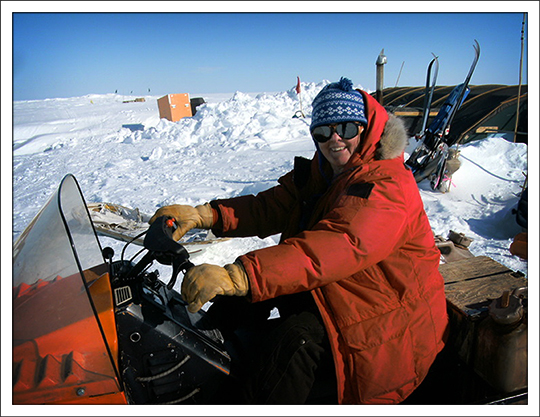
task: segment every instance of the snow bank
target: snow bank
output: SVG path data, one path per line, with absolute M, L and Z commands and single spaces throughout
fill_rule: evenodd
M 215 199 L 255 193 L 275 185 L 278 178 L 290 170 L 295 156 L 311 157 L 315 149 L 309 134 L 312 99 L 328 81 L 317 83 L 303 83 L 301 96 L 305 118 L 292 117 L 301 107 L 294 87 L 285 92 L 253 94 L 238 92 L 226 98 L 204 97 L 207 103 L 199 107 L 196 116 L 173 123 L 158 117 L 157 97 L 147 96 L 144 102 L 123 103 L 134 98 L 112 94 L 14 103 L 13 178 L 13 240 L 19 235 L 57 187 L 67 172 L 75 175 L 88 202 L 114 202 L 152 214 L 161 206 L 174 203 L 196 204 Z M 516 205 L 527 168 L 527 145 L 511 143 L 499 137 L 493 137 L 461 147 L 461 168 L 454 176 L 450 194 L 442 194 L 431 190 L 427 181 L 418 185 L 434 232 L 446 236 L 450 230 L 464 233 L 473 239 L 470 250 L 476 255 L 487 255 L 515 270 L 527 272 L 527 265 L 509 253 L 508 248 L 513 238 L 520 230 L 511 212 Z M 223 264 L 252 249 L 276 243 L 277 236 L 262 240 L 256 238 L 236 239 L 214 245 L 192 257 L 194 263 L 208 262 Z M 111 246 L 119 253 L 123 244 L 103 237 L 103 246 Z

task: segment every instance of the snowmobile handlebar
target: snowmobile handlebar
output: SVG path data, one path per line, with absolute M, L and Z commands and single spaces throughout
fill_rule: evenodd
M 150 225 L 143 242 L 144 248 L 148 251 L 143 257 L 131 270 L 127 276 L 134 278 L 144 271 L 154 260 L 164 265 L 172 265 L 173 269 L 171 278 L 167 286 L 168 289 L 172 289 L 177 279 L 178 273 L 181 271 L 185 272 L 189 269 L 194 266 L 189 260 L 189 254 L 184 246 L 174 240 L 172 236 L 176 226 L 174 218 L 167 216 L 160 216 Z

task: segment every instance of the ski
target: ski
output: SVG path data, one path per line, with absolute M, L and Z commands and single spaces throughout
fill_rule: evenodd
M 460 84 L 453 89 L 441 107 L 437 115 L 426 131 L 422 142 L 418 145 L 419 151 L 415 150 L 409 159 L 408 164 L 413 171 L 417 183 L 421 181 L 434 173 L 434 168 L 440 165 L 431 163 L 437 156 L 437 160 L 441 155 L 441 145 L 446 144 L 445 140 L 449 130 L 449 119 L 455 117 L 455 109 L 461 106 L 468 94 L 468 88 L 464 88 L 464 84 Z
M 450 191 L 450 188 L 447 183 L 451 180 L 451 175 L 448 174 L 447 169 L 447 162 L 449 155 L 449 148 L 457 142 L 455 141 L 450 141 L 448 136 L 451 124 L 457 112 L 458 111 L 468 95 L 470 91 L 468 86 L 478 62 L 480 54 L 480 47 L 478 41 L 475 40 L 474 48 L 475 52 L 475 55 L 466 78 L 464 82 L 460 86 L 456 87 L 456 94 L 460 93 L 456 99 L 457 105 L 450 109 L 448 117 L 442 127 L 442 138 L 444 142 L 442 151 L 443 155 L 442 161 L 437 167 L 436 171 L 432 174 L 431 185 L 432 189 L 444 192 Z
M 464 82 L 453 89 L 441 107 L 437 115 L 428 128 L 421 133 L 421 140 L 409 158 L 406 163 L 413 172 L 416 182 L 419 182 L 426 178 L 434 175 L 437 178 L 432 178 L 431 184 L 433 189 L 440 189 L 441 184 L 445 174 L 445 168 L 446 164 L 441 161 L 446 159 L 448 155 L 448 148 L 454 144 L 454 142 L 449 142 L 448 137 L 450 126 L 458 111 L 470 92 L 468 85 L 478 62 L 480 54 L 480 47 L 476 39 L 474 46 L 475 54 L 474 58 Z
M 439 64 L 438 61 L 438 57 L 431 53 L 434 57 L 431 61 L 428 66 L 426 79 L 426 83 L 423 107 L 423 116 L 422 125 L 419 138 L 423 137 L 426 129 L 430 111 L 433 94 L 436 84 L 438 73 Z
M 427 154 L 427 148 L 423 144 L 428 120 L 431 109 L 431 105 L 433 94 L 436 84 L 439 66 L 438 57 L 431 53 L 434 57 L 429 64 L 427 69 L 426 82 L 423 107 L 422 122 L 420 133 L 416 135 L 416 138 L 420 143 L 415 149 L 408 159 L 407 163 L 413 170 L 419 167 L 418 161 Z
M 473 74 L 479 59 L 480 55 L 480 48 L 479 44 L 477 40 L 475 40 L 475 44 L 473 46 L 475 51 L 475 55 L 467 76 L 464 82 L 456 88 L 458 88 L 459 94 L 458 98 L 456 99 L 456 103 L 460 103 L 458 105 L 453 107 L 450 111 L 449 116 L 446 121 L 445 125 L 443 125 L 443 133 L 446 138 L 449 132 L 450 126 L 457 112 L 465 100 L 468 95 L 470 90 L 468 86 Z M 455 142 L 450 143 L 447 139 L 445 141 L 450 148 Z

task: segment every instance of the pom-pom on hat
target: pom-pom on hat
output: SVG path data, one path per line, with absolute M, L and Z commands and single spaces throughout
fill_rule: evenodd
M 362 94 L 358 91 L 354 89 L 352 81 L 347 78 L 342 77 L 339 82 L 329 84 L 322 89 L 312 102 L 312 119 L 310 129 L 311 130 L 318 126 L 333 124 L 350 121 L 356 121 L 361 123 L 366 126 L 367 120 L 365 115 L 364 100 Z

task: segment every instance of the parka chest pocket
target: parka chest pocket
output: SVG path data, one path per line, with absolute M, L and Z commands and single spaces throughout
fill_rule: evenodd
M 360 183 L 355 183 L 350 185 L 347 189 L 347 195 L 349 195 L 359 197 L 364 199 L 368 199 L 373 189 L 375 184 L 374 183 L 366 182 L 358 182 Z
M 370 197 L 375 186 L 375 184 L 370 182 L 357 182 L 352 184 L 351 184 L 342 189 L 339 195 L 335 195 L 333 200 L 337 206 L 354 208 L 355 207 L 368 206 Z

